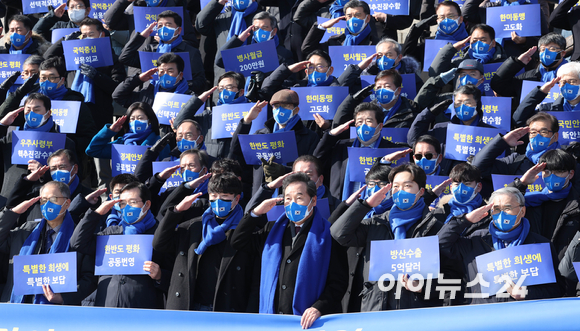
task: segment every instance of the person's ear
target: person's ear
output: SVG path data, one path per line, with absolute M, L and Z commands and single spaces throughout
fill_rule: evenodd
M 383 123 L 379 123 L 379 125 L 377 127 L 379 132 L 382 131 L 383 125 Z
M 365 19 L 365 23 L 369 24 L 368 23 L 370 22 L 371 16 L 370 14 L 367 14 Z
M 312 199 L 312 207 L 313 209 L 316 205 L 317 201 L 317 196 L 315 195 Z
M 179 82 L 182 80 L 184 75 L 183 72 L 180 72 L 176 78 L 177 78 L 176 81 Z
M 491 45 L 490 43 L 490 48 L 492 48 L 496 47 L 496 43 L 495 40 L 492 40 Z
M 91 6 L 90 6 L 86 8 L 85 12 L 85 16 L 88 17 L 91 10 Z
M 399 96 L 402 91 L 402 87 L 397 87 L 395 91 L 395 95 L 398 96 Z
M 443 158 L 443 154 L 440 153 L 437 159 L 439 164 L 440 163 L 441 163 Z
M 482 188 L 482 183 L 480 182 L 476 184 L 475 191 L 477 193 L 481 192 Z
M 559 136 L 559 132 L 554 132 L 553 136 L 550 141 L 550 145 L 551 144 L 558 141 Z
M 71 168 L 71 172 L 70 170 L 71 178 L 74 174 L 75 176 L 78 172 L 78 165 L 76 164 Z
M 295 115 L 299 113 L 299 109 L 300 109 L 297 105 L 293 111 L 293 115 Z
M 422 197 L 425 191 L 425 188 L 421 188 L 417 194 L 418 198 Z
M 64 86 L 65 79 L 66 78 L 62 77 L 61 78 L 58 84 L 57 83 L 57 88 L 60 88 L 63 84 Z
M 239 90 L 239 96 L 243 96 L 245 94 L 245 90 L 243 88 Z
M 459 16 L 458 20 L 458 24 L 461 25 L 463 22 L 463 16 Z
M 71 204 L 71 200 L 69 199 L 68 198 L 65 202 L 66 206 L 66 208 L 63 203 L 63 205 L 64 209 L 68 209 L 69 208 Z
M 331 66 L 328 71 L 327 74 L 329 76 L 331 76 L 333 72 L 334 68 L 335 67 Z
M 204 141 L 204 136 L 200 134 L 198 138 L 199 140 L 198 146 L 199 145 L 201 145 Z
M 574 170 L 571 170 L 569 176 L 569 180 L 571 180 L 574 176 L 574 172 L 575 174 Z
M 149 200 L 147 201 L 146 201 L 142 209 L 144 214 L 147 213 L 147 210 L 148 212 L 151 206 L 151 201 Z
M 278 30 L 278 28 L 274 28 L 272 31 L 272 37 L 276 35 Z

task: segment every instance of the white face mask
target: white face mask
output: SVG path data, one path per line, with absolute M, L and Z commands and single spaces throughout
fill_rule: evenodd
M 75 9 L 71 11 L 68 11 L 69 17 L 72 22 L 78 23 L 82 21 L 86 16 L 85 15 L 86 10 L 84 9 Z

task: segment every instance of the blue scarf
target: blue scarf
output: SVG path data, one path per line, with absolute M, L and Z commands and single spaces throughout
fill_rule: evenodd
M 150 210 L 148 210 L 144 218 L 140 221 L 136 223 L 132 224 L 128 224 L 122 219 L 119 225 L 123 226 L 123 234 L 129 235 L 140 234 L 145 232 L 156 224 L 156 220 Z
M 442 31 L 438 29 L 437 29 L 434 40 L 445 40 L 456 41 L 460 41 L 467 38 L 469 35 L 466 30 L 465 25 L 464 23 L 461 23 L 458 28 L 457 30 L 450 34 L 447 34 Z
M 539 160 L 539 159 L 543 154 L 549 150 L 557 149 L 561 147 L 558 141 L 548 146 L 548 148 L 542 151 L 536 152 L 534 152 L 531 148 L 529 143 L 527 147 L 525 155 L 531 161 L 535 164 L 537 164 Z
M 24 130 L 26 131 L 45 132 L 49 132 L 54 126 L 54 122 L 52 116 L 50 116 L 46 123 L 45 123 L 40 126 L 36 128 L 33 128 L 29 127 L 27 123 L 25 122 L 24 126 Z
M 71 90 L 79 92 L 86 98 L 83 100 L 87 103 L 95 103 L 95 98 L 93 86 L 93 80 L 89 77 L 82 75 L 80 70 L 77 70 L 73 82 L 71 86 Z
M 80 181 L 79 180 L 78 174 L 76 175 L 75 175 L 70 185 L 69 184 L 69 188 L 71 196 L 75 195 L 74 194 L 74 193 L 78 187 Z
M 249 102 L 247 98 L 243 95 L 233 100 L 231 104 L 236 104 L 247 103 Z M 218 99 L 218 101 L 217 105 L 223 105 L 224 103 L 222 101 Z
M 123 144 L 126 145 L 141 145 L 149 136 L 152 132 L 152 129 L 150 124 L 149 127 L 145 130 L 141 132 L 137 133 L 129 132 L 124 134 L 123 137 Z
M 286 132 L 291 131 L 296 124 L 301 120 L 300 116 L 297 114 L 296 114 L 287 122 L 285 127 L 283 128 L 281 128 L 277 122 L 274 125 L 273 131 L 274 133 L 279 132 Z
M 501 0 L 501 6 L 517 6 L 526 4 L 526 0 L 520 0 L 510 3 L 509 1 L 505 0 Z
M 237 35 L 238 36 L 247 28 L 246 23 L 244 18 L 256 12 L 258 6 L 258 2 L 252 2 L 249 7 L 242 11 L 238 11 L 232 6 L 231 8 L 232 12 L 232 16 L 231 25 L 228 33 L 227 40 L 228 42 L 232 38 Z M 242 44 L 245 45 L 247 40 Z
M 44 92 L 43 89 L 39 89 L 39 91 L 38 92 L 47 96 L 52 100 L 62 100 L 64 96 L 68 91 L 64 84 L 59 88 L 57 89 L 49 95 Z
M 183 40 L 182 36 L 180 35 L 171 43 L 166 43 L 162 41 L 160 41 L 160 42 L 157 49 L 157 53 L 166 53 L 171 52 L 173 48 L 177 47 Z
M 377 206 L 373 208 L 365 215 L 364 219 L 370 218 L 375 215 L 379 215 L 391 209 L 394 203 L 393 204 L 392 196 L 389 192 L 384 200 Z M 365 189 L 362 194 L 361 197 L 362 200 L 366 200 L 370 196 L 367 196 L 366 191 Z
M 368 23 L 365 28 L 359 34 L 355 36 L 351 34 L 348 30 L 349 29 L 345 29 L 345 35 L 346 37 L 343 43 L 343 46 L 354 46 L 358 45 L 370 34 L 371 30 L 371 29 Z
M 48 254 L 63 253 L 68 251 L 69 247 L 69 242 L 74 230 L 75 225 L 70 213 L 66 211 L 63 222 L 54 242 L 53 243 Z M 36 250 L 36 246 L 41 234 L 46 228 L 46 220 L 43 218 L 30 234 L 21 247 L 19 254 L 20 256 L 33 255 Z M 49 304 L 50 303 L 43 294 L 38 294 L 34 296 L 33 304 Z M 24 297 L 23 295 L 17 296 L 12 292 L 10 300 L 11 303 L 22 303 Z
M 542 204 L 547 201 L 558 200 L 567 198 L 569 193 L 572 186 L 571 183 L 566 187 L 559 191 L 553 191 L 551 194 L 546 186 L 542 191 L 538 192 L 527 192 L 525 195 L 525 203 L 526 207 L 536 207 Z
M 319 200 L 324 198 L 325 192 L 326 194 L 326 189 L 324 185 L 320 185 L 317 189 L 317 197 Z
M 569 100 L 564 99 L 563 106 L 563 111 L 569 112 L 580 111 L 580 103 L 573 106 L 567 101 Z
M 197 187 L 192 194 L 192 195 L 197 193 L 202 192 L 203 194 L 204 195 L 208 193 L 208 187 L 209 179 L 207 179 Z M 201 151 L 201 148 L 200 149 Z
M 493 221 L 490 222 L 489 227 L 489 232 L 492 238 L 494 249 L 497 250 L 508 247 L 517 246 L 521 245 L 525 240 L 529 232 L 530 228 L 529 222 L 526 218 L 522 218 L 520 225 L 511 231 L 507 232 L 503 232 L 496 228 Z M 506 242 L 509 244 L 506 246 Z
M 417 221 L 421 220 L 423 215 L 423 211 L 425 207 L 425 203 L 423 197 L 420 197 L 413 207 L 408 210 L 404 211 L 400 210 L 395 204 L 390 211 L 388 216 L 390 225 L 394 235 L 395 240 L 402 239 L 406 239 L 406 233 Z
M 174 93 L 185 94 L 189 88 L 187 81 L 184 79 L 182 79 L 181 82 L 176 85 L 173 91 L 169 90 L 162 89 L 159 83 L 159 80 L 153 83 L 154 85 L 154 97 L 158 93 L 160 89 L 164 92 L 170 92 Z
M 384 124 L 393 116 L 395 115 L 399 108 L 402 103 L 402 100 L 400 95 L 397 99 L 396 103 L 389 109 L 388 114 L 384 108 L 383 109 L 384 114 L 385 112 L 385 117 L 383 123 Z
M 458 217 L 459 215 L 466 214 L 480 207 L 481 207 L 483 201 L 482 196 L 478 193 L 471 201 L 465 204 L 461 204 L 456 201 L 455 197 L 453 197 L 449 200 L 448 204 L 450 207 L 450 213 L 446 219 L 445 224 L 449 222 L 453 216 Z
M 323 82 L 316 84 L 318 85 L 311 84 L 313 83 L 309 80 L 307 80 L 307 87 L 318 86 L 330 86 L 334 81 L 335 77 L 331 75 Z
M 312 224 L 307 236 L 299 262 L 293 299 L 293 315 L 301 315 L 317 301 L 325 287 L 330 260 L 332 243 L 330 232 L 330 223 L 320 215 L 318 209 L 314 206 Z M 284 249 L 283 242 L 284 233 L 289 221 L 284 212 L 277 220 L 270 231 L 263 249 L 261 266 L 260 301 L 259 314 L 275 314 L 275 297 L 278 281 L 281 261 Z
M 342 197 L 342 201 L 346 201 L 355 190 L 361 187 L 361 182 L 350 182 L 350 162 L 347 158 L 347 164 L 344 182 L 343 185 Z M 383 139 L 380 135 L 375 143 L 368 147 L 376 149 L 380 145 L 380 141 Z M 361 144 L 358 138 L 355 138 L 354 142 L 352 147 L 361 147 Z
M 542 76 L 541 81 L 545 83 L 549 82 L 555 78 L 556 78 L 558 69 L 564 64 L 568 62 L 564 59 L 558 67 L 553 69 L 554 70 L 548 70 L 545 66 L 540 63 L 538 68 L 541 75 Z
M 119 212 L 117 210 L 113 209 L 112 209 L 110 213 L 107 217 L 106 221 L 106 225 L 107 227 L 112 226 L 116 226 L 120 225 L 121 221 L 121 216 Z
M 343 9 L 344 7 L 345 6 L 338 3 L 340 1 L 334 1 L 332 5 L 330 6 L 329 11 L 331 15 L 331 18 L 334 19 L 339 17 L 344 16 L 344 11 Z
M 229 215 L 221 225 L 216 221 L 215 215 L 211 207 L 206 210 L 202 216 L 202 240 L 198 247 L 195 250 L 195 254 L 202 255 L 208 247 L 220 243 L 226 239 L 225 232 L 231 229 L 235 229 L 237 226 L 243 215 L 243 208 L 238 204 L 230 213 Z
M 493 57 L 495 53 L 495 47 L 490 47 L 490 48 L 487 53 L 481 54 L 477 54 L 473 52 L 472 48 L 469 48 L 468 53 L 469 57 L 476 60 L 481 63 L 484 64 L 488 63 Z
M 30 38 L 28 43 L 20 50 L 16 50 L 12 44 L 11 45 L 9 50 L 9 54 L 26 54 L 25 52 L 32 44 L 32 38 Z M 32 34 L 32 31 L 31 32 Z

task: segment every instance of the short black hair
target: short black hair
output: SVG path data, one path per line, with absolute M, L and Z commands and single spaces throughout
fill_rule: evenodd
M 344 4 L 343 12 L 346 13 L 346 9 L 351 8 L 362 7 L 366 15 L 370 15 L 370 8 L 368 4 L 364 1 L 356 0 L 350 0 L 345 6 Z
M 7 28 L 8 28 L 12 21 L 16 21 L 22 23 L 26 29 L 27 28 L 28 30 L 32 30 L 33 26 L 32 20 L 28 17 L 23 15 L 12 15 L 14 16 L 10 17 L 7 23 Z
M 429 135 L 423 135 L 418 138 L 417 139 L 413 145 L 413 152 L 415 152 L 415 149 L 418 143 L 426 143 L 434 147 L 437 154 L 441 154 L 441 145 L 437 138 L 433 136 Z
M 157 15 L 157 20 L 158 22 L 160 18 L 173 18 L 175 23 L 178 27 L 182 27 L 182 19 L 180 15 L 173 11 L 169 10 L 166 10 Z
M 530 117 L 526 122 L 527 126 L 528 126 L 532 123 L 538 121 L 546 121 L 551 123 L 551 131 L 555 132 L 559 132 L 559 124 L 558 119 L 554 116 L 545 112 L 539 112 Z
M 393 182 L 395 176 L 399 173 L 403 172 L 407 172 L 411 173 L 414 182 L 418 183 L 419 188 L 425 188 L 426 184 L 426 174 L 424 170 L 420 167 L 414 163 L 407 163 L 398 166 L 392 169 L 389 175 L 389 182 Z
M 221 75 L 218 79 L 218 85 L 223 79 L 228 78 L 234 79 L 237 83 L 237 88 L 240 90 L 244 89 L 245 85 L 245 80 L 244 76 L 240 73 L 232 71 L 228 71 Z
M 283 192 L 285 192 L 288 185 L 289 185 L 296 182 L 302 182 L 306 184 L 307 188 L 307 193 L 310 197 L 311 198 L 315 197 L 317 192 L 316 185 L 311 179 L 310 181 L 310 177 L 304 173 L 298 172 L 299 173 L 294 173 L 285 178 L 283 182 Z
M 109 188 L 111 192 L 113 191 L 115 186 L 119 184 L 123 185 L 124 186 L 132 182 L 139 182 L 139 180 L 135 175 L 127 173 L 122 173 L 112 178 L 109 184 Z
M 461 163 L 453 167 L 449 175 L 453 182 L 470 182 L 474 181 L 479 183 L 481 180 L 481 171 L 477 167 L 467 163 Z
M 461 94 L 468 95 L 472 95 L 474 98 L 476 102 L 476 110 L 479 116 L 483 117 L 482 103 L 481 99 L 482 95 L 481 91 L 479 88 L 472 84 L 468 84 L 458 87 L 453 93 L 454 99 L 456 95 Z
M 150 104 L 142 102 L 135 102 L 128 107 L 126 113 L 127 119 L 122 127 L 125 129 L 125 132 L 129 132 L 130 124 L 129 118 L 130 118 L 132 113 L 136 110 L 142 110 L 148 118 L 148 120 L 151 126 L 152 132 L 159 135 L 159 122 L 157 116 L 152 108 Z
M 144 204 L 145 203 L 151 200 L 151 194 L 147 186 L 144 184 L 140 182 L 133 182 L 126 184 L 121 190 L 120 194 L 121 194 L 126 191 L 130 190 L 137 189 L 140 191 L 140 197 Z
M 354 117 L 356 123 L 356 118 L 359 113 L 365 111 L 370 111 L 375 113 L 375 117 L 377 121 L 379 124 L 383 123 L 384 117 L 384 113 L 381 107 L 373 103 L 368 102 L 364 102 L 360 104 L 355 108 L 355 110 L 353 116 Z
M 237 195 L 241 194 L 242 190 L 242 183 L 240 179 L 233 173 L 226 172 L 218 175 L 213 174 L 208 184 L 208 193 L 216 193 L 233 194 Z
M 561 34 L 553 32 L 551 32 L 545 35 L 544 35 L 539 39 L 538 44 L 538 48 L 542 46 L 544 46 L 550 43 L 556 43 L 563 52 L 566 48 L 567 43 L 566 40 Z
M 473 26 L 470 31 L 470 36 L 472 35 L 475 30 L 481 30 L 485 33 L 487 33 L 492 41 L 495 40 L 495 32 L 494 28 L 486 24 L 480 23 Z
M 316 55 L 321 57 L 327 62 L 329 67 L 332 66 L 332 60 L 328 53 L 325 51 L 318 49 L 316 49 L 307 56 L 306 60 L 310 60 L 311 57 Z
M 239 177 L 243 177 L 243 171 L 241 166 L 237 160 L 226 158 L 214 161 L 211 167 L 211 172 L 214 176 L 220 174 L 227 173 L 231 173 Z
M 441 6 L 450 7 L 454 7 L 460 17 L 462 14 L 460 6 L 456 3 L 456 2 L 447 0 L 442 2 L 441 2 L 435 6 L 435 13 L 439 8 Z
M 372 180 L 385 181 L 389 181 L 389 175 L 392 170 L 392 166 L 385 164 L 380 163 L 381 158 L 377 158 L 376 162 L 373 165 L 365 176 L 365 180 L 368 181 Z
M 192 154 L 197 155 L 199 160 L 202 167 L 206 167 L 206 169 L 209 169 L 209 158 L 208 154 L 204 151 L 196 149 L 190 149 L 183 151 L 180 155 L 180 159 L 187 155 Z
M 38 100 L 42 101 L 45 108 L 46 108 L 46 112 L 51 110 L 51 101 L 49 97 L 43 94 L 39 93 L 30 93 L 24 103 L 24 107 L 25 106 L 29 103 L 34 100 Z
M 293 164 L 293 170 L 294 172 L 294 167 L 298 162 L 313 163 L 318 176 L 322 176 L 322 167 L 319 160 L 315 157 L 311 155 L 302 155 L 295 160 Z
M 79 23 L 79 28 L 86 25 L 91 25 L 96 27 L 97 31 L 102 32 L 104 31 L 104 28 L 102 23 L 100 20 L 88 17 L 84 19 Z
M 398 71 L 399 70 L 393 69 L 389 69 L 387 70 L 382 71 L 377 75 L 375 77 L 375 83 L 382 78 L 392 76 L 394 81 L 395 86 L 398 88 L 402 86 L 402 77 Z
M 89 0 L 79 0 L 82 1 L 86 8 L 90 8 L 91 7 L 90 2 Z M 66 5 L 67 3 L 67 8 L 69 5 L 71 0 L 67 0 Z
M 184 60 L 178 55 L 174 53 L 170 52 L 169 53 L 165 53 L 159 57 L 157 61 L 159 67 L 162 63 L 163 64 L 175 63 L 179 72 L 183 72 L 185 67 Z
M 62 58 L 57 56 L 54 56 L 49 58 L 45 60 L 40 64 L 39 71 L 45 70 L 49 70 L 54 67 L 57 71 L 60 77 L 64 77 L 66 78 L 67 73 L 65 65 Z
M 71 165 L 75 165 L 79 162 L 77 162 L 76 154 L 70 150 L 66 149 L 60 149 L 51 154 L 47 159 L 47 165 L 49 164 L 51 159 L 54 157 L 60 157 L 65 156 L 68 160 Z
M 546 166 L 545 170 L 554 171 L 568 171 L 575 170 L 576 166 L 576 159 L 569 153 L 563 150 L 559 149 L 552 150 L 548 150 L 540 157 L 539 161 L 540 163 L 545 162 Z

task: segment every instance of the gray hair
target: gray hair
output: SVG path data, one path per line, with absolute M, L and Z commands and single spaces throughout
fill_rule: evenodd
M 559 68 L 557 73 L 557 77 L 561 77 L 566 74 L 571 74 L 576 77 L 580 78 L 580 63 L 576 62 L 568 62 Z
M 560 34 L 552 32 L 545 35 L 540 38 L 538 42 L 538 47 L 544 46 L 550 43 L 554 43 L 558 45 L 561 50 L 565 50 L 566 48 L 566 39 Z
M 376 49 L 378 53 L 378 48 L 381 44 L 388 43 L 395 45 L 395 49 L 397 53 L 397 56 L 401 54 L 402 52 L 402 47 L 396 40 L 386 37 L 382 39 L 377 43 L 376 48 Z
M 515 197 L 516 197 L 520 206 L 524 206 L 525 204 L 525 200 L 524 196 L 517 188 L 513 187 L 505 187 L 495 191 L 491 194 L 490 199 L 489 198 L 490 203 L 494 201 L 495 197 L 502 195 L 511 195 Z
M 32 65 L 36 65 L 40 66 L 40 65 L 44 60 L 44 58 L 42 56 L 38 55 L 31 55 L 24 61 L 23 66 L 30 64 Z
M 56 181 L 50 181 L 43 185 L 41 189 L 40 190 L 40 194 L 47 187 L 50 185 L 52 186 L 56 186 L 56 187 L 60 192 L 62 196 L 68 199 L 70 199 L 70 189 L 68 185 L 62 182 Z
M 274 29 L 278 27 L 277 24 L 277 19 L 267 11 L 263 11 L 257 14 L 253 17 L 253 21 L 257 20 L 261 20 L 270 19 L 272 29 Z

